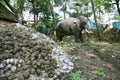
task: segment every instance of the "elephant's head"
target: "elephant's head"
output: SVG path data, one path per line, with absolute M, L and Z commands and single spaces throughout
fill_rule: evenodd
M 87 18 L 84 16 L 79 16 L 78 18 L 80 21 L 80 25 L 81 31 L 84 30 L 88 33 L 94 33 L 90 30 L 90 26 L 89 26 Z

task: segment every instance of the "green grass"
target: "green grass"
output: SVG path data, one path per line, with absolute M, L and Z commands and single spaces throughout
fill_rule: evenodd
M 105 72 L 103 68 L 104 67 L 99 67 L 97 71 L 97 74 L 100 76 L 105 76 Z
M 91 43 L 89 42 L 80 43 L 74 42 L 67 42 L 63 41 L 56 43 L 62 47 L 74 47 L 78 49 L 84 46 L 90 46 Z
M 84 76 L 82 74 L 81 76 L 81 71 L 79 70 L 74 73 L 71 73 L 70 76 L 70 80 L 85 80 Z

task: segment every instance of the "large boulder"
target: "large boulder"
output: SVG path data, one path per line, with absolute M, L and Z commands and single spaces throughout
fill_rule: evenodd
M 0 19 L 0 80 L 39 80 L 60 80 L 60 75 L 66 73 L 70 72 L 74 67 L 74 65 L 70 56 L 66 53 L 52 40 L 48 37 L 30 28 L 23 26 L 18 23 L 14 23 L 2 21 Z

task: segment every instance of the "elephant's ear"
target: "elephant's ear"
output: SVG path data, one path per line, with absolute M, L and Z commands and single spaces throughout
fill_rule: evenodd
M 86 24 L 88 20 L 87 19 L 85 16 L 78 16 L 80 17 L 76 17 L 81 21 L 79 22 L 86 22 Z
M 81 22 L 82 18 L 80 15 L 79 17 L 76 18 L 79 19 Z

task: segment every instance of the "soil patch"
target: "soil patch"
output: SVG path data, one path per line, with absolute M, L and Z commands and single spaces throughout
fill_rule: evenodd
M 81 44 L 82 43 L 78 43 L 70 42 L 72 43 L 67 42 L 63 42 L 62 44 L 62 48 L 71 55 L 73 60 L 75 64 L 75 68 L 74 69 L 71 73 L 74 73 L 79 70 L 83 73 L 82 74 L 85 78 L 85 80 L 120 80 L 120 53 L 119 48 L 120 44 L 111 44 L 104 42 L 89 42 Z

